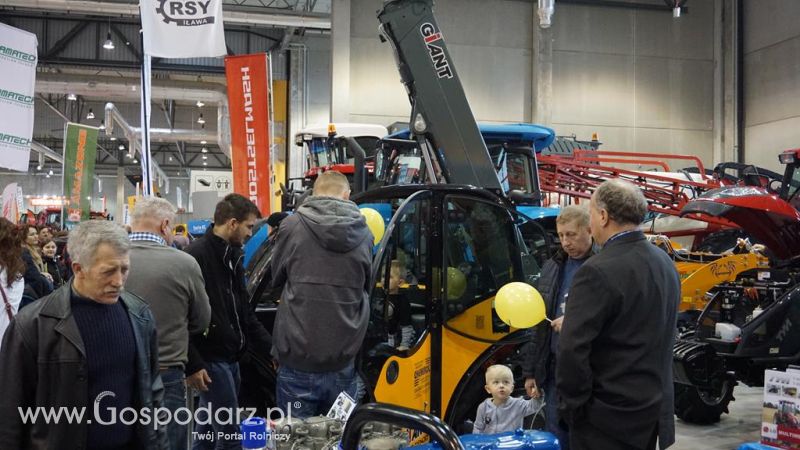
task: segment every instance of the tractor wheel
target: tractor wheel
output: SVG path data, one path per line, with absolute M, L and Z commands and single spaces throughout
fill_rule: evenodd
M 722 413 L 728 413 L 728 405 L 733 399 L 733 389 L 735 382 L 730 380 L 723 383 L 718 393 L 713 393 L 701 390 L 694 386 L 677 383 L 674 384 L 675 388 L 675 414 L 683 421 L 696 424 L 711 424 L 719 421 Z

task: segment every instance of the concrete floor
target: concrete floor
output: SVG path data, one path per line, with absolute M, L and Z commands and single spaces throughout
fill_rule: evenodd
M 740 385 L 735 388 L 734 394 L 735 400 L 729 406 L 730 414 L 723 414 L 719 423 L 707 426 L 699 426 L 686 423 L 676 418 L 676 442 L 669 450 L 735 450 L 744 442 L 757 442 L 760 438 L 761 412 L 762 408 L 763 388 L 752 388 Z

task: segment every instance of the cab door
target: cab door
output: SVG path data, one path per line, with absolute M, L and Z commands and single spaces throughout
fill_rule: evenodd
M 431 227 L 431 204 L 433 196 L 430 191 L 418 191 L 407 198 L 389 199 L 379 203 L 362 204 L 361 207 L 372 207 L 390 219 L 373 261 L 373 281 L 370 296 L 370 323 L 362 350 L 360 369 L 372 400 L 430 412 L 430 379 L 431 347 L 430 342 L 432 311 L 430 302 L 432 286 L 430 250 L 431 236 L 436 234 Z

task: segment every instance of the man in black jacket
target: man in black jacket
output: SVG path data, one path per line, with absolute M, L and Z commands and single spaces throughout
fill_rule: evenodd
M 656 437 L 662 449 L 674 443 L 672 356 L 680 291 L 679 275 L 667 254 L 648 242 L 638 227 L 648 210 L 643 194 L 635 185 L 619 180 L 604 182 L 593 194 L 590 206 L 590 224 L 594 240 L 604 248 L 583 265 L 576 274 L 571 288 L 560 339 L 557 362 L 557 388 L 561 397 L 561 413 L 569 426 L 571 449 L 577 449 L 655 449 Z
M 574 275 L 584 262 L 594 253 L 591 231 L 589 225 L 589 212 L 585 206 L 571 205 L 562 209 L 556 220 L 557 231 L 562 249 L 544 264 L 537 286 L 545 301 L 546 314 L 553 322 L 544 321 L 533 329 L 532 341 L 523 370 L 526 390 L 529 396 L 536 396 L 538 389 L 544 389 L 546 430 L 556 435 L 559 439 L 562 450 L 569 450 L 568 432 L 559 419 L 558 408 L 558 397 L 555 386 L 555 375 L 556 359 L 559 337 L 564 318 L 564 310 Z
M 258 320 L 249 306 L 244 277 L 242 244 L 252 233 L 252 229 L 259 212 L 255 204 L 240 194 L 229 194 L 216 205 L 213 224 L 202 237 L 194 241 L 187 250 L 199 263 L 205 282 L 205 286 L 211 308 L 211 320 L 207 331 L 190 337 L 189 358 L 186 367 L 187 385 L 200 391 L 201 409 L 211 408 L 210 418 L 198 413 L 198 424 L 193 449 L 216 448 L 241 448 L 241 443 L 234 438 L 239 429 L 235 414 L 238 407 L 238 394 L 240 383 L 239 360 L 248 344 L 266 352 L 271 346 L 271 337 Z M 216 409 L 225 408 L 226 413 L 217 414 Z
M 337 172 L 329 171 L 317 177 L 312 194 L 297 210 L 295 214 L 283 220 L 276 236 L 272 259 L 273 286 L 284 286 L 276 318 L 272 354 L 280 364 L 277 383 L 277 402 L 280 407 L 291 407 L 292 417 L 305 417 L 326 413 L 340 392 L 344 391 L 354 398 L 356 394 L 356 376 L 354 360 L 366 332 L 369 314 L 367 291 L 370 278 L 371 254 L 373 238 L 357 206 L 349 199 L 350 189 L 347 177 Z

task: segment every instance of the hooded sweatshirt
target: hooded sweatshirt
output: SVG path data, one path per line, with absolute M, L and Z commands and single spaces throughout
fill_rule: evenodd
M 295 214 L 283 220 L 276 236 L 272 259 L 273 287 L 283 287 L 274 327 L 272 354 L 281 364 L 294 369 L 309 372 L 331 372 L 340 370 L 353 361 L 362 343 L 368 323 L 369 309 L 367 291 L 370 278 L 371 256 L 373 238 L 356 204 L 348 200 L 320 196 L 308 198 Z

